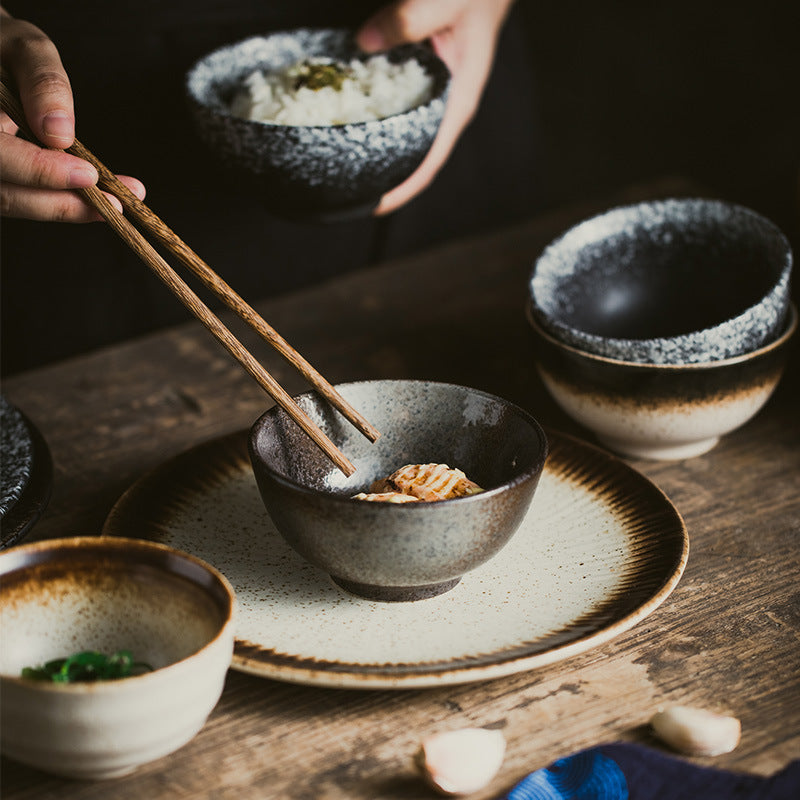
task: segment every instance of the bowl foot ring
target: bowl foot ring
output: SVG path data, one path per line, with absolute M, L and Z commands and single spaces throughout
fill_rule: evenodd
M 349 593 L 365 599 L 387 602 L 407 602 L 428 599 L 443 594 L 457 585 L 461 579 L 460 577 L 446 581 L 418 586 L 383 586 L 358 583 L 334 576 L 331 576 L 335 584 Z
M 627 457 L 669 461 L 690 458 L 704 454 L 715 447 L 721 437 L 715 436 L 688 442 L 670 443 L 661 442 L 649 443 L 634 442 L 598 435 L 600 443 L 617 453 Z

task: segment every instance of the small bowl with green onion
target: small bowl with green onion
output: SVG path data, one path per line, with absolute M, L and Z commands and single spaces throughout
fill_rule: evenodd
M 10 548 L 0 554 L 0 627 L 4 634 L 0 654 L 0 751 L 10 758 L 51 773 L 82 779 L 101 779 L 124 775 L 183 746 L 199 731 L 219 699 L 233 652 L 234 591 L 218 570 L 192 556 L 160 544 L 136 539 L 88 536 L 44 541 Z

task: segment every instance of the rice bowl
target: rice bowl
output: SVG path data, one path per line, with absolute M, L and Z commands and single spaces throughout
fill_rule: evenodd
M 350 31 L 338 29 L 302 29 L 253 37 L 221 48 L 200 59 L 186 75 L 187 98 L 199 138 L 239 191 L 248 185 L 264 205 L 276 215 L 303 220 L 332 221 L 368 215 L 376 207 L 382 195 L 408 178 L 419 167 L 433 143 L 446 108 L 451 78 L 448 68 L 428 44 L 402 45 L 384 53 L 372 72 L 372 78 L 409 71 L 408 83 L 421 93 L 416 100 L 406 95 L 404 104 L 419 103 L 387 117 L 384 105 L 376 111 L 381 118 L 335 124 L 283 124 L 243 118 L 232 111 L 236 102 L 239 114 L 248 101 L 240 96 L 256 72 L 266 76 L 288 72 L 305 61 L 335 62 L 347 65 L 356 60 L 366 63 Z M 431 84 L 426 90 L 413 74 L 415 61 Z M 373 94 L 387 94 L 376 86 Z M 388 94 L 400 95 L 396 86 Z M 335 119 L 329 110 L 326 120 Z M 264 87 L 257 87 L 254 96 Z

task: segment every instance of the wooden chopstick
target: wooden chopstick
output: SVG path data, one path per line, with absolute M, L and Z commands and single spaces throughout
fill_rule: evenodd
M 207 328 L 247 371 L 347 476 L 352 475 L 356 469 L 285 391 L 175 272 L 125 216 L 119 213 L 98 187 L 76 190 L 156 274 L 175 295 Z M 137 198 L 86 148 L 77 141 L 67 151 L 90 162 L 97 168 L 103 187 L 119 198 L 124 209 L 197 275 L 206 286 L 291 362 L 318 391 L 372 442 L 381 435 L 298 353 L 142 202 Z M 8 87 L 4 72 L 0 81 L 0 106 L 32 142 L 36 140 L 26 123 L 19 101 Z
M 100 185 L 119 199 L 125 210 L 195 274 L 214 295 L 222 301 L 282 355 L 336 408 L 362 433 L 374 443 L 380 435 L 379 431 L 343 398 L 329 382 L 270 325 L 144 203 L 84 146 L 77 140 L 68 151 L 92 163 L 100 174 Z

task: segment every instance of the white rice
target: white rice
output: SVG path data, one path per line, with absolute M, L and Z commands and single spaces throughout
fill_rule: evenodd
M 334 125 L 380 119 L 409 110 L 425 103 L 430 99 L 433 81 L 416 59 L 394 64 L 381 54 L 363 61 L 354 59 L 348 65 L 326 59 L 309 59 L 298 63 L 279 73 L 265 73 L 260 70 L 253 72 L 243 82 L 243 89 L 232 102 L 231 109 L 236 116 L 255 121 L 286 125 Z M 296 87 L 297 75 L 303 64 L 334 64 L 350 71 L 338 89 L 331 86 L 315 89 L 304 86 Z

